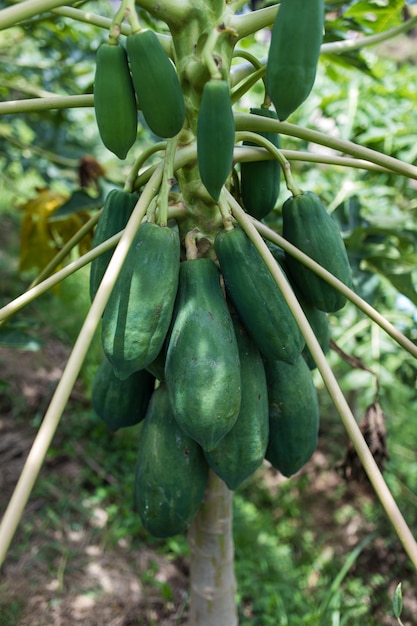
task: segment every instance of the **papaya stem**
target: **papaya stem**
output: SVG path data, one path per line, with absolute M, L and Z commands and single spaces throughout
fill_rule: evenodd
M 274 5 L 245 14 L 233 15 L 230 19 L 230 26 L 234 28 L 237 34 L 238 39 L 242 39 L 264 28 L 271 26 L 273 23 L 278 9 L 278 5 Z
M 248 92 L 251 87 L 261 78 L 262 78 L 265 86 L 265 74 L 266 68 L 263 66 L 253 72 L 246 78 L 239 83 L 233 88 L 231 96 L 232 103 L 237 102 L 244 94 Z
M 229 231 L 233 230 L 233 219 L 229 204 L 226 199 L 223 189 L 219 198 L 218 204 L 223 224 L 225 231 Z
M 198 228 L 194 228 L 194 229 L 186 233 L 184 242 L 185 246 L 186 254 L 186 260 L 198 259 L 198 253 L 197 240 L 199 232 Z
M 49 11 L 57 7 L 64 5 L 76 4 L 78 0 L 25 0 L 15 5 L 13 5 L 0 10 L 0 31 L 16 25 L 18 22 Z
M 125 16 L 125 1 L 127 0 L 122 0 L 121 4 L 119 8 L 114 15 L 110 27 L 108 40 L 110 44 L 117 44 L 121 33 L 121 25 L 124 20 Z
M 296 184 L 292 175 L 290 163 L 286 158 L 282 152 L 267 139 L 258 133 L 248 132 L 238 132 L 236 135 L 236 142 L 244 141 L 244 140 L 256 143 L 265 148 L 279 163 L 283 171 L 286 183 L 287 189 L 291 192 L 293 196 L 297 196 L 302 195 L 302 191 Z
M 133 33 L 140 32 L 141 28 L 140 21 L 139 21 L 134 0 L 122 0 L 122 3 L 124 11 L 124 15 L 126 16 L 131 27 L 131 32 Z
M 124 187 L 124 190 L 130 192 L 135 188 L 135 183 L 138 176 L 139 171 L 143 166 L 148 159 L 154 154 L 159 151 L 166 150 L 167 146 L 167 141 L 163 141 L 152 144 L 142 152 L 140 154 L 137 158 L 132 166 L 128 176 L 127 176 Z
M 213 57 L 213 51 L 217 42 L 219 36 L 219 32 L 217 28 L 213 28 L 210 32 L 206 41 L 203 48 L 201 55 L 202 60 L 208 71 L 212 80 L 222 80 L 222 75 Z
M 358 158 L 362 158 L 388 169 L 391 171 L 417 180 L 417 166 L 407 163 L 395 158 L 365 147 L 348 140 L 337 139 L 319 131 L 303 128 L 297 125 L 287 122 L 282 122 L 269 118 L 243 113 L 234 113 L 236 131 L 274 132 L 295 137 L 313 143 L 334 149 Z
M 229 490 L 223 481 L 210 471 L 205 498 L 198 512 L 191 525 L 188 535 L 190 550 L 190 579 L 195 582 L 191 585 L 190 598 L 189 626 L 237 626 L 238 620 L 235 602 L 236 582 L 234 570 L 234 551 L 232 521 L 232 514 L 233 492 Z
M 162 174 L 162 166 L 156 170 L 143 191 L 135 207 L 111 260 L 84 322 L 57 387 L 43 419 L 16 486 L 0 524 L 0 568 L 3 563 L 7 552 L 23 513 L 25 507 L 59 422 L 79 373 L 112 290 L 135 235 L 148 206 L 161 182 Z
M 157 202 L 158 216 L 158 223 L 162 226 L 166 226 L 168 221 L 168 209 L 169 193 L 172 187 L 174 179 L 174 163 L 179 135 L 176 135 L 168 140 L 164 157 L 163 176 L 160 190 L 159 191 Z

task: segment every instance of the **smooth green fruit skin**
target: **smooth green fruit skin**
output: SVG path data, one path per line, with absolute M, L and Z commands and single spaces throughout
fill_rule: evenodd
M 280 120 L 284 120 L 300 106 L 309 95 L 314 84 L 323 35 L 324 21 L 324 0 L 281 0 L 272 30 L 271 39 L 266 68 L 266 83 L 268 93 L 274 105 Z
M 204 85 L 197 124 L 197 151 L 198 165 L 201 179 L 212 199 L 217 202 L 222 188 L 229 176 L 232 169 L 235 134 L 235 126 L 231 103 L 229 86 L 224 80 L 210 80 Z
M 291 363 L 295 361 L 304 347 L 304 340 L 296 322 L 282 294 L 265 264 L 254 245 L 239 226 L 230 231 L 221 231 L 216 237 L 214 245 L 224 280 L 227 293 L 246 329 L 252 337 L 263 356 L 272 359 L 279 359 Z
M 317 339 L 324 354 L 327 353 L 330 347 L 330 331 L 328 319 L 326 313 L 317 309 L 313 306 L 306 299 L 297 287 L 289 281 L 308 321 Z M 289 272 L 286 261 L 285 254 L 282 248 L 268 242 L 268 247 L 289 280 Z M 303 349 L 302 353 L 311 371 L 317 367 L 316 363 L 306 343 Z
M 112 364 L 116 375 L 123 380 L 134 372 L 145 368 L 156 359 L 161 350 L 170 325 L 177 290 L 180 259 L 180 245 L 178 231 L 149 222 L 144 222 L 139 228 L 123 265 L 103 314 L 102 323 L 102 343 L 104 352 Z
M 91 395 L 92 407 L 96 413 L 112 431 L 135 425 L 143 420 L 155 385 L 155 378 L 144 369 L 134 373 L 123 381 L 115 376 L 111 363 L 105 358 L 100 364 L 93 379 Z
M 285 476 L 289 477 L 299 471 L 310 458 L 316 449 L 318 441 L 319 419 L 319 411 L 317 394 L 310 371 L 303 357 L 301 355 L 292 366 L 281 361 L 265 361 L 265 370 L 267 379 L 269 408 L 269 440 L 265 458 Z
M 351 288 L 352 284 L 351 270 L 344 243 L 336 223 L 326 210 L 317 195 L 312 192 L 304 192 L 301 196 L 291 197 L 285 202 L 282 209 L 283 231 L 283 237 L 313 259 L 346 285 Z M 286 261 L 291 279 L 311 305 L 324 312 L 333 312 L 342 308 L 346 302 L 346 297 L 286 252 Z
M 173 137 L 181 130 L 185 120 L 185 105 L 181 87 L 175 67 L 165 52 L 154 31 L 146 30 L 128 36 L 126 40 L 127 52 L 130 64 L 134 86 L 143 115 L 152 132 L 160 137 L 167 138 Z
M 199 508 L 204 496 L 208 478 L 208 467 L 200 446 L 182 431 L 175 420 L 165 384 L 161 384 L 153 393 L 140 435 L 135 473 L 134 506 L 148 532 L 157 537 L 169 537 L 186 531 Z
M 220 286 L 219 273 L 215 263 L 206 257 L 181 262 L 179 287 L 172 328 L 166 357 L 165 378 L 174 414 L 180 427 L 206 450 L 212 450 L 233 426 L 239 413 L 241 400 L 240 366 L 237 342 L 230 314 Z
M 137 107 L 135 94 L 125 49 L 119 44 L 102 43 L 96 52 L 96 66 L 94 84 L 94 107 L 97 124 L 100 136 L 106 148 L 112 152 L 120 159 L 125 159 L 128 152 L 136 140 L 137 134 Z
M 93 238 L 93 247 L 97 246 L 124 229 L 138 200 L 139 195 L 127 192 L 117 189 L 113 189 L 107 194 L 104 204 Z M 99 287 L 110 260 L 113 254 L 113 250 L 109 250 L 92 261 L 90 269 L 90 298 L 93 300 Z
M 265 372 L 263 362 L 257 347 L 235 315 L 232 315 L 239 351 L 242 395 L 240 411 L 236 422 L 230 431 L 225 435 L 214 449 L 204 454 L 212 470 L 225 482 L 229 489 L 234 490 L 262 464 L 268 443 L 269 424 L 268 398 Z
M 302 308 L 324 354 L 328 352 L 330 348 L 330 330 L 327 315 L 324 311 L 321 311 L 310 305 L 299 293 L 296 294 Z M 306 343 L 302 353 L 302 354 L 310 370 L 314 370 L 317 366 L 317 365 Z
M 242 162 L 240 166 L 241 176 L 241 197 L 243 206 L 246 212 L 256 219 L 261 220 L 269 214 L 274 209 L 279 195 L 280 187 L 281 166 L 276 159 L 271 159 L 263 161 Z M 273 119 L 277 119 L 276 113 L 272 110 L 260 108 L 251 108 L 250 113 L 256 115 L 267 117 Z M 260 132 L 259 134 L 270 141 L 276 148 L 280 148 L 280 141 L 278 133 L 272 132 Z M 257 146 L 255 142 L 244 141 L 242 145 Z

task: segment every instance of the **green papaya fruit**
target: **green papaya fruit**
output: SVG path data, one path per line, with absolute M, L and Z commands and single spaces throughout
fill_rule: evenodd
M 120 159 L 125 159 L 128 152 L 136 140 L 137 134 L 137 105 L 132 80 L 129 69 L 126 51 L 121 44 L 102 43 L 99 47 L 96 54 L 96 65 L 94 83 L 94 107 L 97 124 L 100 136 L 106 148 L 112 152 Z
M 324 0 L 281 0 L 273 25 L 266 67 L 266 83 L 268 93 L 274 105 L 280 120 L 284 120 L 300 106 L 310 94 L 314 84 L 323 35 L 324 23 Z
M 252 242 L 239 226 L 230 231 L 222 231 L 216 236 L 214 244 L 224 281 L 227 293 L 246 329 L 252 337 L 263 356 L 268 358 L 284 360 L 290 363 L 294 362 L 304 347 L 304 340 L 292 314 L 280 290 L 276 284 L 269 270 Z
M 336 223 L 326 210 L 317 195 L 312 192 L 305 192 L 300 195 L 291 197 L 285 201 L 282 210 L 283 237 L 322 266 L 349 287 L 353 286 L 352 281 L 351 271 L 344 243 Z M 291 279 L 308 301 L 316 308 L 326 312 L 332 312 L 341 309 L 346 302 L 346 297 L 289 254 L 286 253 L 286 261 Z
M 178 231 L 149 222 L 144 222 L 139 227 L 104 311 L 102 321 L 102 342 L 104 353 L 111 362 L 116 375 L 123 380 L 135 371 L 143 369 L 154 361 L 162 349 L 170 324 L 177 290 L 180 259 L 180 245 Z
M 286 477 L 290 476 L 296 473 L 311 457 L 317 446 L 319 425 L 319 410 L 317 394 L 309 368 L 301 354 L 292 366 L 282 361 L 265 360 L 265 368 L 268 390 L 269 412 L 269 439 L 265 458 Z
M 199 172 L 203 183 L 213 200 L 218 201 L 222 188 L 230 174 L 232 167 L 235 136 L 235 126 L 230 96 L 230 90 L 226 81 L 220 80 L 210 80 L 204 85 L 197 124 L 197 152 Z
M 201 449 L 198 444 L 183 432 L 176 422 L 169 400 L 166 386 L 162 384 L 153 392 L 140 435 L 135 473 L 134 506 L 148 532 L 157 537 L 169 537 L 186 531 L 199 508 L 204 496 L 208 478 L 208 467 Z
M 279 195 L 280 187 L 281 166 L 276 159 L 262 161 L 242 162 L 240 166 L 241 176 L 241 197 L 243 206 L 246 212 L 256 219 L 261 220 L 269 214 L 275 206 Z M 263 108 L 252 108 L 249 113 L 277 120 L 277 116 L 274 111 Z M 270 141 L 276 148 L 280 148 L 280 141 L 278 133 L 272 132 L 261 132 L 259 134 Z M 243 145 L 257 145 L 256 143 L 244 140 Z
M 296 285 L 293 284 L 289 278 L 289 273 L 286 261 L 285 253 L 282 248 L 268 242 L 268 247 L 272 254 L 283 270 L 289 281 L 300 305 L 319 343 L 322 350 L 326 355 L 330 346 L 330 332 L 328 319 L 326 313 L 317 309 L 305 298 Z M 302 351 L 302 354 L 311 370 L 316 369 L 316 364 L 306 343 Z
M 152 132 L 160 137 L 167 138 L 175 136 L 181 130 L 185 120 L 185 105 L 181 87 L 175 67 L 165 52 L 155 32 L 148 29 L 129 35 L 126 40 L 126 45 L 134 86 L 143 115 Z
M 220 284 L 219 272 L 214 262 L 207 258 L 199 258 L 181 262 L 178 294 L 166 357 L 165 378 L 174 414 L 178 423 L 185 433 L 194 439 L 206 450 L 212 450 L 233 426 L 239 413 L 241 398 L 240 368 L 238 348 L 232 321 Z
M 146 370 L 137 371 L 123 381 L 115 376 L 111 363 L 106 358 L 100 363 L 93 380 L 91 394 L 92 407 L 96 413 L 113 432 L 121 428 L 132 426 L 137 424 L 145 418 L 146 411 L 155 385 L 155 378 Z
M 212 470 L 225 482 L 229 489 L 234 490 L 260 466 L 263 461 L 268 443 L 269 425 L 268 398 L 265 372 L 263 362 L 257 347 L 234 314 L 233 319 L 239 352 L 242 396 L 240 410 L 236 422 L 230 431 L 225 435 L 214 449 L 204 454 Z
M 139 195 L 126 192 L 120 189 L 113 189 L 107 194 L 103 207 L 93 238 L 93 247 L 97 246 L 124 229 L 138 200 Z M 90 269 L 90 297 L 93 301 L 108 265 L 113 254 L 113 250 L 109 250 L 92 261 Z

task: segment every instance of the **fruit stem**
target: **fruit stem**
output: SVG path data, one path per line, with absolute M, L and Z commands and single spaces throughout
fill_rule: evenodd
M 286 158 L 282 152 L 267 139 L 258 133 L 250 132 L 238 132 L 236 135 L 236 142 L 242 141 L 244 140 L 253 142 L 258 144 L 262 147 L 269 151 L 272 156 L 277 160 L 282 168 L 288 190 L 292 193 L 293 196 L 298 196 L 303 194 L 302 190 L 297 186 L 292 175 L 290 162 Z
M 137 15 L 136 8 L 134 0 L 122 0 L 122 5 L 124 13 L 128 20 L 132 30 L 132 34 L 135 33 L 140 32 L 141 28 L 139 20 Z
M 158 222 L 160 226 L 166 226 L 168 219 L 168 205 L 169 193 L 172 187 L 174 180 L 174 163 L 179 135 L 176 135 L 167 141 L 167 145 L 164 157 L 164 165 L 162 181 L 157 200 L 158 216 Z
M 218 203 L 219 208 L 221 215 L 222 220 L 224 229 L 227 232 L 233 230 L 233 219 L 229 204 L 226 199 L 224 191 L 222 189 Z
M 219 36 L 219 32 L 217 28 L 213 28 L 209 34 L 201 54 L 202 61 L 206 66 L 212 80 L 221 80 L 222 76 L 220 71 L 213 56 L 213 51 Z

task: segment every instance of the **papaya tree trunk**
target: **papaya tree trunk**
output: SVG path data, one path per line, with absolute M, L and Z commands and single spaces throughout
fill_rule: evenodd
M 210 472 L 208 485 L 204 501 L 189 530 L 190 558 L 190 599 L 189 626 L 237 626 L 238 620 L 235 601 L 236 583 L 234 568 L 234 550 L 232 524 L 232 511 L 233 493 L 214 473 Z

